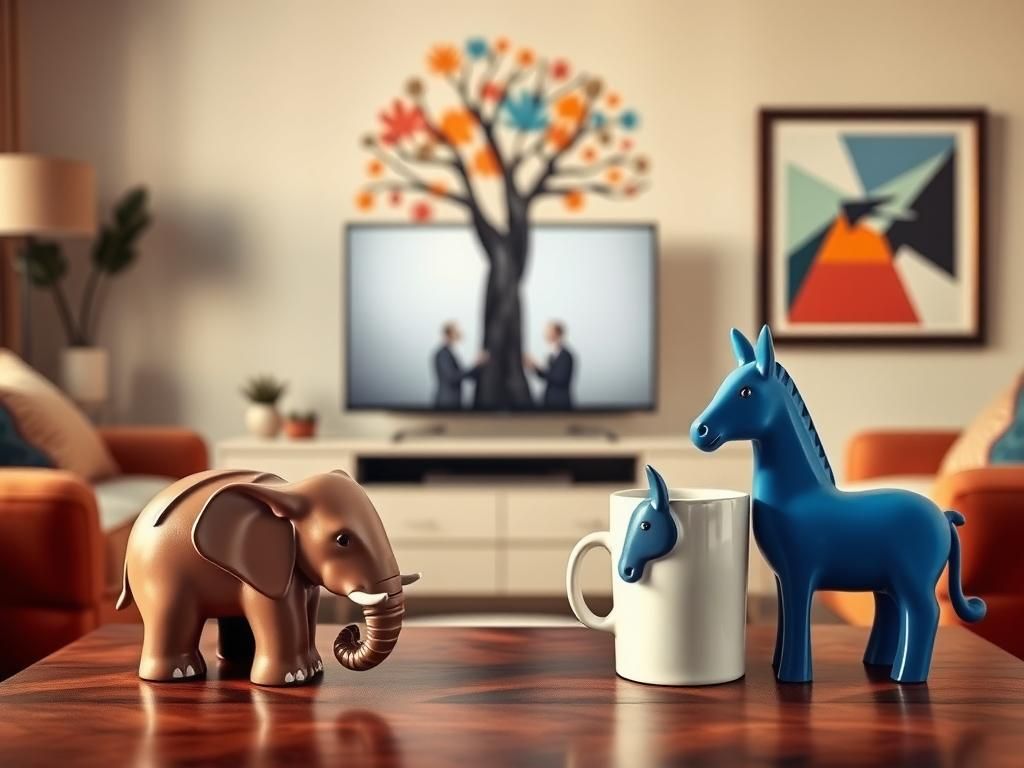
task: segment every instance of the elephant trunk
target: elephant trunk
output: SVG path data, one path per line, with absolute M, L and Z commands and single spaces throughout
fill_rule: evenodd
M 366 626 L 366 638 L 361 640 L 358 626 L 354 624 L 346 626 L 338 635 L 334 643 L 334 654 L 339 663 L 347 669 L 355 671 L 365 671 L 373 668 L 385 660 L 396 645 L 402 627 L 404 612 L 404 593 L 400 590 L 395 594 L 390 596 L 382 604 L 364 607 L 364 619 Z

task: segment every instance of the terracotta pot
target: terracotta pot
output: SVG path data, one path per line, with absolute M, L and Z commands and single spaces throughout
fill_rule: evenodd
M 275 405 L 260 403 L 251 403 L 245 411 L 245 421 L 248 431 L 254 436 L 264 438 L 273 438 L 279 433 L 282 423 L 282 418 Z
M 294 439 L 306 439 L 314 437 L 316 433 L 316 420 L 300 420 L 286 419 L 284 423 L 284 431 L 287 437 Z

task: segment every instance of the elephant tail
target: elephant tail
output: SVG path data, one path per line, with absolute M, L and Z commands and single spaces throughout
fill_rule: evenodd
M 133 597 L 127 574 L 127 560 L 124 566 L 122 584 L 122 590 L 118 599 L 115 605 L 115 610 L 122 610 L 132 604 Z
M 987 609 L 985 602 L 981 598 L 972 596 L 968 597 L 964 595 L 961 579 L 961 550 L 959 536 L 956 528 L 964 524 L 965 520 L 964 516 L 959 512 L 950 510 L 944 513 L 949 522 L 951 541 L 949 560 L 949 593 L 951 602 L 957 615 L 966 622 L 973 623 L 981 620 L 985 616 Z

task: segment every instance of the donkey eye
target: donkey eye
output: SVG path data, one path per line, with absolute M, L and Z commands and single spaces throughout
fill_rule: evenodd
M 644 531 L 646 531 L 650 529 L 652 524 L 648 521 L 643 521 L 640 525 L 640 529 Z
M 350 540 L 349 534 L 345 533 L 341 533 L 336 536 L 335 540 L 338 546 L 343 547 L 348 547 Z
M 749 386 L 745 386 L 740 389 L 739 394 L 741 398 L 748 398 L 753 394 L 752 390 Z

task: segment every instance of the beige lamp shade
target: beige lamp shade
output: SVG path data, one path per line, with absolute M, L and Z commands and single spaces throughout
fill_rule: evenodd
M 89 164 L 72 160 L 28 154 L 0 153 L 0 236 L 53 236 L 94 234 L 96 226 L 96 189 L 94 169 Z

